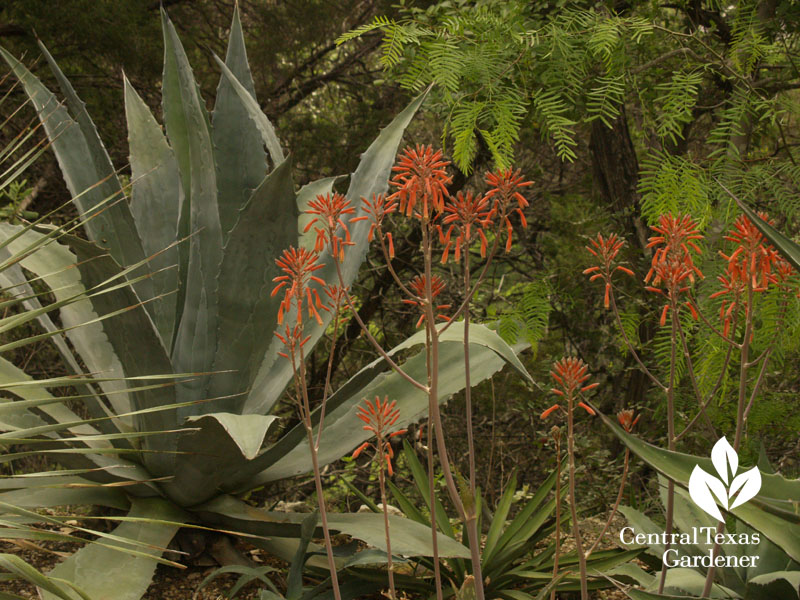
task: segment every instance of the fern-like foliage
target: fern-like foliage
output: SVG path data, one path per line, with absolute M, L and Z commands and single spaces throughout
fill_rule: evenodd
M 521 339 L 527 341 L 535 354 L 539 343 L 544 337 L 547 332 L 551 307 L 550 297 L 551 289 L 545 280 L 536 280 L 525 285 L 519 297 L 515 298 L 513 308 L 502 315 L 498 324 L 498 333 L 509 344 L 515 343 Z
M 653 29 L 649 21 L 636 17 L 622 17 L 592 10 L 564 9 L 543 24 L 530 19 L 528 3 L 490 0 L 485 2 L 443 2 L 425 9 L 405 8 L 405 18 L 395 21 L 383 16 L 340 37 L 338 42 L 343 43 L 378 30 L 383 34 L 381 65 L 392 70 L 401 86 L 416 91 L 434 82 L 435 104 L 445 118 L 444 136 L 451 142 L 454 162 L 464 173 L 469 173 L 480 143 L 484 142 L 497 167 L 509 167 L 514 160 L 514 147 L 529 114 L 532 124 L 552 146 L 562 161 L 576 160 L 576 134 L 579 123 L 599 120 L 609 127 L 617 117 L 627 88 L 625 72 L 627 46 L 640 43 Z
M 682 157 L 670 155 L 660 152 L 655 152 L 643 160 L 640 174 L 639 189 L 641 196 L 641 214 L 651 226 L 655 224 L 661 214 L 691 214 L 701 227 L 707 223 L 712 211 L 709 198 L 711 185 L 705 170 Z

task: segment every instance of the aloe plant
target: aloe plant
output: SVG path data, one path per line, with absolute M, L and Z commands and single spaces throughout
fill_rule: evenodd
M 556 497 L 548 497 L 555 489 L 560 472 L 554 470 L 512 517 L 512 506 L 518 490 L 516 476 L 511 477 L 493 513 L 481 507 L 487 502 L 480 497 L 477 512 L 480 520 L 486 520 L 483 530 L 486 535 L 481 559 L 487 597 L 509 600 L 531 600 L 549 597 L 551 591 L 574 592 L 581 590 L 581 581 L 578 571 L 579 555 L 574 551 L 560 557 L 561 571 L 554 576 L 553 571 L 556 543 L 552 538 L 556 528 L 554 513 L 556 509 Z M 405 440 L 403 456 L 412 476 L 414 494 L 408 494 L 389 481 L 394 504 L 411 520 L 430 527 L 428 474 L 411 445 Z M 591 577 L 587 585 L 593 590 L 610 587 L 610 583 L 598 574 L 635 559 L 644 548 L 596 550 L 586 562 Z M 443 561 L 442 576 L 453 584 L 444 590 L 445 597 L 470 597 L 470 587 L 474 585 L 469 563 L 459 556 Z M 397 588 L 432 595 L 432 578 L 397 574 Z M 458 539 L 458 533 L 452 525 L 443 503 L 436 497 L 433 509 L 440 532 L 449 538 Z M 346 485 L 376 514 L 382 510 L 376 503 L 345 481 Z M 430 574 L 433 568 L 429 558 L 411 559 Z M 356 573 L 364 579 L 377 580 L 375 573 L 363 568 Z M 418 496 L 425 504 L 421 509 L 413 496 Z M 413 573 L 426 572 L 417 568 Z
M 44 253 L 27 253 L 4 283 L 25 289 L 27 272 L 51 289 L 59 306 L 39 310 L 30 296 L 26 319 L 38 318 L 52 334 L 68 365 L 78 374 L 84 365 L 95 378 L 82 395 L 89 419 L 67 411 L 44 387 L 13 389 L 22 402 L 8 403 L 0 418 L 1 438 L 45 440 L 54 459 L 73 471 L 10 479 L 0 492 L 2 512 L 69 504 L 105 505 L 130 511 L 108 538 L 90 543 L 54 569 L 51 575 L 76 583 L 91 596 L 136 600 L 145 592 L 162 552 L 181 526 L 211 526 L 248 533 L 252 542 L 289 559 L 295 553 L 304 516 L 257 510 L 238 498 L 247 491 L 312 469 L 302 425 L 284 431 L 273 444 L 265 441 L 280 419 L 271 413 L 292 376 L 289 362 L 277 359 L 282 345 L 272 336 L 280 299 L 269 296 L 270 282 L 277 273 L 274 260 L 285 247 L 309 242 L 300 232 L 299 216 L 310 200 L 331 190 L 335 177 L 313 182 L 296 191 L 291 175 L 291 158 L 285 157 L 273 127 L 256 102 L 238 15 L 235 11 L 213 113 L 207 113 L 176 31 L 162 10 L 165 52 L 162 92 L 166 135 L 128 81 L 124 81 L 133 193 L 129 201 L 86 109 L 44 46 L 42 50 L 66 99 L 64 105 L 14 57 L 0 49 L 40 116 L 80 215 L 94 215 L 83 223 L 89 241 L 65 234 Z M 428 398 L 378 359 L 364 367 L 328 399 L 318 458 L 325 465 L 364 442 L 368 434 L 352 423 L 361 398 L 387 395 L 396 400 L 406 423 L 426 413 Z M 351 178 L 347 197 L 355 201 L 384 191 L 402 134 L 425 97 L 414 100 L 371 144 Z M 491 330 L 472 324 L 471 383 L 476 384 L 509 363 L 529 378 L 513 350 Z M 442 339 L 439 402 L 465 387 L 462 325 L 454 324 Z M 329 527 L 382 547 L 383 521 L 379 515 L 330 515 Z M 430 529 L 410 521 L 392 524 L 394 554 L 430 555 Z M 346 282 L 354 282 L 367 251 L 368 223 L 351 225 L 352 244 L 341 269 Z M 46 231 L 2 224 L 0 240 L 11 252 L 42 244 Z M 412 352 L 426 341 L 420 333 L 387 353 L 409 355 L 402 368 L 417 380 L 426 374 L 425 352 Z M 449 538 L 438 543 L 441 556 L 469 556 L 465 548 Z M 0 375 L 5 383 L 25 376 L 8 360 L 0 357 Z M 327 323 L 308 325 L 309 347 L 319 340 Z M 337 275 L 330 264 L 318 274 L 332 282 Z M 60 328 L 48 320 L 47 313 L 59 307 Z M 156 377 L 175 380 L 171 386 L 141 380 Z M 47 421 L 36 415 L 35 406 L 49 406 Z M 124 552 L 108 552 L 109 545 Z

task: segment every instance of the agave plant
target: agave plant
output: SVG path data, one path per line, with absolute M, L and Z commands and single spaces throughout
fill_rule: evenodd
M 93 374 L 73 381 L 86 387 L 81 395 L 89 418 L 79 418 L 37 382 L 11 390 L 18 400 L 3 407 L 0 438 L 44 440 L 53 458 L 70 470 L 6 480 L 0 490 L 0 510 L 30 519 L 29 509 L 76 504 L 102 505 L 130 511 L 112 533 L 86 546 L 53 570 L 51 575 L 76 583 L 92 597 L 136 600 L 146 591 L 160 555 L 181 526 L 211 526 L 246 533 L 254 543 L 290 559 L 296 550 L 304 515 L 260 511 L 237 498 L 245 492 L 312 469 L 304 429 L 300 426 L 272 435 L 280 419 L 271 413 L 292 376 L 290 363 L 279 358 L 282 344 L 273 337 L 280 299 L 270 297 L 271 280 L 278 274 L 274 260 L 283 248 L 308 242 L 297 220 L 309 201 L 332 190 L 335 177 L 313 182 L 296 191 L 291 175 L 291 158 L 285 157 L 274 130 L 255 99 L 239 18 L 235 11 L 213 113 L 208 115 L 176 31 L 162 10 L 165 52 L 162 92 L 166 135 L 128 81 L 124 81 L 133 193 L 129 201 L 86 109 L 44 46 L 42 51 L 65 97 L 64 105 L 12 55 L 0 49 L 38 112 L 80 215 L 89 241 L 65 234 L 43 252 L 28 252 L 4 279 L 28 309 L 24 319 L 38 318 L 74 372 Z M 352 425 L 359 400 L 377 395 L 395 398 L 406 423 L 419 419 L 427 409 L 427 395 L 410 386 L 379 359 L 367 365 L 329 397 L 319 452 L 321 465 L 334 461 L 365 441 L 368 433 Z M 425 97 L 423 93 L 392 121 L 368 148 L 350 179 L 347 195 L 358 206 L 360 198 L 384 192 L 402 133 Z M 488 328 L 472 325 L 471 372 L 473 385 L 491 375 L 508 362 L 529 378 L 513 350 Z M 456 323 L 441 342 L 440 402 L 464 387 L 462 335 Z M 330 527 L 382 548 L 383 524 L 380 515 L 330 515 Z M 430 530 L 415 521 L 394 524 L 393 553 L 400 555 L 430 554 Z M 354 282 L 367 251 L 368 224 L 360 221 L 350 226 L 352 243 L 342 268 L 347 283 Z M 0 240 L 11 253 L 43 245 L 50 232 L 2 224 Z M 409 355 L 402 368 L 418 380 L 425 375 L 424 335 L 417 334 L 388 353 Z M 57 301 L 43 308 L 27 286 L 26 275 L 46 286 Z M 439 555 L 468 557 L 465 547 L 442 535 Z M 26 376 L 8 360 L 0 357 L 0 375 L 6 384 Z M 308 325 L 309 347 L 319 340 L 327 323 Z M 331 262 L 317 274 L 331 282 L 335 277 Z M 59 326 L 46 316 L 58 307 Z

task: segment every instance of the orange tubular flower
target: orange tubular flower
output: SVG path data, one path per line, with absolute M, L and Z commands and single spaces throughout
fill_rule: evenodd
M 618 420 L 623 429 L 627 432 L 630 433 L 638 422 L 641 416 L 642 415 L 638 415 L 634 420 L 634 409 L 625 409 L 618 412 L 617 415 Z
M 423 312 L 416 324 L 418 328 L 425 319 L 424 303 L 419 300 L 426 298 L 426 279 L 424 275 L 417 275 L 409 284 L 409 288 L 419 299 L 404 299 L 403 302 L 409 304 L 419 307 Z M 444 281 L 437 275 L 433 275 L 431 281 L 431 296 L 434 298 L 441 294 L 445 287 Z M 436 306 L 436 310 L 439 311 L 450 309 L 451 305 L 440 305 Z M 437 315 L 444 320 L 450 320 L 444 315 Z
M 778 258 L 778 253 L 772 246 L 764 244 L 765 240 L 763 235 L 745 215 L 740 215 L 734 223 L 734 227 L 724 239 L 734 242 L 738 246 L 730 256 L 720 255 L 730 263 L 743 256 L 742 270 L 752 279 L 752 286 L 755 291 L 764 291 L 770 282 L 778 282 L 772 274 L 772 266 Z M 760 212 L 759 217 L 771 224 L 775 224 L 766 213 Z
M 520 190 L 525 187 L 533 185 L 533 181 L 524 181 L 520 169 L 515 172 L 509 168 L 499 170 L 494 173 L 487 173 L 484 180 L 491 188 L 484 196 L 487 200 L 494 198 L 493 211 L 500 216 L 501 221 L 507 232 L 505 251 L 509 252 L 511 248 L 513 229 L 509 217 L 512 212 L 517 212 L 520 217 L 523 228 L 528 227 L 523 211 L 529 204 Z M 514 209 L 510 208 L 515 200 L 518 206 Z
M 720 319 L 724 325 L 723 332 L 724 336 L 729 336 L 731 323 L 740 308 L 746 309 L 749 286 L 754 293 L 766 291 L 770 283 L 779 284 L 791 273 L 791 266 L 785 263 L 773 247 L 764 244 L 765 239 L 761 233 L 746 216 L 742 215 L 735 222 L 734 227 L 724 239 L 735 243 L 737 248 L 728 256 L 720 251 L 720 255 L 728 262 L 725 274 L 717 278 L 722 288 L 709 297 L 714 298 L 727 295 L 720 308 Z M 760 217 L 770 223 L 767 213 L 759 213 Z
M 633 271 L 625 267 L 614 264 L 619 251 L 623 247 L 625 242 L 615 234 L 611 234 L 611 236 L 604 238 L 602 234 L 598 234 L 596 238 L 590 240 L 591 247 L 586 245 L 586 249 L 599 260 L 599 264 L 590 267 L 584 270 L 582 274 L 591 274 L 590 281 L 601 279 L 605 282 L 604 306 L 607 310 L 610 306 L 611 276 L 618 270 L 632 276 L 634 275 Z
M 311 336 L 302 337 L 302 328 L 298 325 L 291 328 L 287 325 L 283 335 L 277 332 L 273 334 L 287 347 L 288 353 L 284 352 L 278 352 L 279 355 L 287 359 L 291 357 L 294 359 L 298 352 L 305 344 L 309 340 Z
M 325 282 L 312 274 L 325 266 L 316 262 L 319 255 L 304 248 L 299 249 L 292 247 L 283 251 L 282 256 L 276 260 L 276 264 L 285 274 L 274 278 L 273 282 L 278 283 L 270 295 L 275 296 L 280 290 L 285 288 L 284 297 L 280 305 L 278 315 L 278 324 L 282 324 L 285 316 L 291 309 L 293 302 L 297 310 L 297 325 L 302 325 L 303 302 L 307 301 L 307 308 L 309 317 L 314 317 L 318 323 L 323 324 L 318 309 L 329 311 L 322 303 L 317 291 L 310 288 L 309 283 L 313 281 L 321 286 L 325 287 Z
M 446 263 L 453 243 L 451 237 L 454 230 L 457 234 L 455 242 L 455 260 L 460 262 L 462 246 L 468 250 L 469 245 L 476 236 L 480 239 L 481 247 L 481 256 L 485 257 L 488 244 L 484 229 L 491 226 L 494 210 L 490 208 L 490 200 L 479 195 L 475 196 L 469 190 L 466 194 L 458 192 L 456 197 L 445 204 L 444 209 L 445 215 L 442 221 L 444 225 L 450 225 L 445 234 L 442 226 L 438 226 L 440 240 L 445 246 L 442 257 L 441 262 Z
M 434 152 L 431 146 L 417 145 L 415 149 L 408 147 L 398 158 L 397 165 L 391 169 L 396 172 L 389 184 L 399 189 L 388 198 L 399 199 L 401 211 L 408 217 L 415 216 L 428 219 L 432 217 L 431 212 L 440 213 L 444 210 L 444 198 L 449 196 L 446 187 L 452 179 L 446 172 L 446 167 L 451 163 L 443 159 L 441 151 Z M 419 199 L 422 204 L 422 212 L 413 212 Z
M 372 202 L 363 197 L 362 200 L 363 209 L 370 223 L 370 228 L 368 234 L 368 241 L 372 243 L 376 228 L 381 234 L 384 218 L 397 210 L 397 201 L 391 198 L 387 198 L 384 194 L 373 194 Z M 390 258 L 394 258 L 394 248 L 391 233 L 387 233 L 386 236 L 388 240 Z
M 554 364 L 554 371 L 550 372 L 557 386 L 551 390 L 552 393 L 565 397 L 571 402 L 579 394 L 598 387 L 600 383 L 594 383 L 587 385 L 582 384 L 589 378 L 588 367 L 582 360 L 572 357 L 565 357 Z M 540 418 L 544 419 L 560 407 L 558 403 L 543 411 Z M 577 404 L 593 416 L 597 413 L 586 403 L 579 401 Z
M 689 292 L 689 285 L 695 281 L 695 276 L 702 279 L 703 275 L 695 265 L 692 253 L 701 254 L 701 250 L 695 242 L 703 238 L 690 216 L 665 214 L 659 217 L 659 224 L 650 228 L 658 234 L 649 238 L 648 248 L 655 248 L 650 270 L 645 277 L 645 282 L 651 284 L 645 289 L 665 296 L 669 299 L 662 310 L 660 324 L 664 325 L 673 300 L 677 306 L 679 294 Z M 696 319 L 696 312 L 690 300 L 685 303 Z
M 349 228 L 342 218 L 346 215 L 351 215 L 356 212 L 346 197 L 339 193 L 319 195 L 313 200 L 309 202 L 309 207 L 304 213 L 316 216 L 305 226 L 304 233 L 309 231 L 316 223 L 321 221 L 322 227 L 314 227 L 316 234 L 315 252 L 320 253 L 327 245 L 331 245 L 331 254 L 340 260 L 344 260 L 344 246 L 352 245 Z M 349 223 L 367 220 L 366 216 L 349 218 Z M 336 232 L 340 226 L 346 235 L 344 239 Z
M 360 445 L 351 456 L 356 459 L 365 449 L 372 447 L 378 452 L 382 452 L 387 464 L 388 475 L 393 476 L 393 469 L 391 459 L 395 456 L 389 440 L 393 437 L 406 433 L 406 428 L 389 433 L 386 431 L 397 422 L 401 412 L 396 408 L 396 400 L 389 403 L 387 395 L 381 402 L 380 396 L 375 396 L 374 404 L 367 399 L 364 400 L 365 406 L 359 406 L 357 415 L 365 424 L 362 429 L 373 432 L 377 439 L 377 447 L 368 441 Z

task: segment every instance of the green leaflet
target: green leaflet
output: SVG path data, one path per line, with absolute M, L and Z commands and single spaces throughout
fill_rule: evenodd
M 50 572 L 50 576 L 67 579 L 83 589 L 92 600 L 139 600 L 148 588 L 157 564 L 156 560 L 140 555 L 130 555 L 132 546 L 116 541 L 111 544 L 121 549 L 117 552 L 93 542 L 78 551 Z M 139 521 L 133 522 L 123 522 L 114 529 L 114 536 L 144 542 L 152 547 L 143 553 L 159 558 L 179 526 L 157 521 L 185 522 L 186 516 L 163 499 L 135 499 L 128 517 L 152 519 L 151 523 Z M 53 600 L 54 596 L 44 592 L 42 600 Z
M 217 200 L 223 236 L 227 237 L 237 220 L 239 211 L 250 198 L 251 194 L 260 184 L 267 172 L 266 157 L 260 133 L 253 126 L 247 109 L 228 78 L 224 74 L 220 77 L 212 120 L 212 138 L 215 148 L 217 187 L 218 191 Z M 238 6 L 235 5 L 225 63 L 236 78 L 250 95 L 255 99 L 255 90 L 247 58 Z
M 147 255 L 152 257 L 150 263 L 153 274 L 154 295 L 162 297 L 154 301 L 150 310 L 165 348 L 171 349 L 174 331 L 177 293 L 179 282 L 178 272 L 179 252 L 178 247 L 167 248 L 178 238 L 178 221 L 183 195 L 176 159 L 159 125 L 125 76 L 124 87 L 132 179 L 132 197 L 130 208 L 141 236 L 143 248 Z

